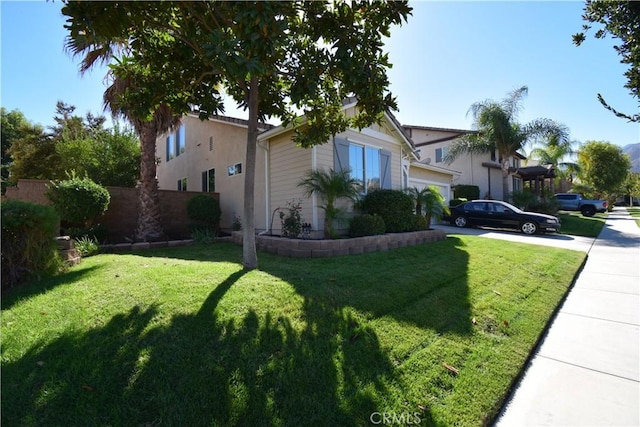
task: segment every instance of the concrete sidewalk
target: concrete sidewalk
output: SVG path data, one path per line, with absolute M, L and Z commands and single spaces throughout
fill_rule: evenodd
M 604 228 L 588 251 L 587 262 L 527 368 L 523 377 L 497 419 L 496 426 L 640 426 L 640 230 L 624 208 L 616 208 L 609 215 Z

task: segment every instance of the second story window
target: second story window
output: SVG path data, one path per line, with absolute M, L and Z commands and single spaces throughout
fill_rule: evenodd
M 449 152 L 449 147 L 444 147 L 440 148 L 436 148 L 436 163 L 442 163 L 448 154 Z
M 166 141 L 166 161 L 168 161 L 174 158 L 175 156 L 175 135 L 172 133 L 167 136 Z
M 185 152 L 186 148 L 186 136 L 185 127 L 183 123 L 176 132 L 176 156 L 177 156 Z

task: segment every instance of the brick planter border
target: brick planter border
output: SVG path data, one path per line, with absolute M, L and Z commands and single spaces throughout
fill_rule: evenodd
M 430 242 L 446 240 L 446 234 L 440 230 L 425 230 L 420 231 L 401 233 L 393 233 L 381 235 L 331 240 L 311 240 L 293 239 L 271 236 L 256 236 L 256 245 L 258 250 L 289 257 L 310 258 L 328 257 L 359 254 L 377 251 L 381 251 Z M 242 245 L 242 231 L 232 232 L 232 242 Z

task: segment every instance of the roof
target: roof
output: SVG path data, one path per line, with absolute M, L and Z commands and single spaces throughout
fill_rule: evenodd
M 424 163 L 422 162 L 412 161 L 410 164 L 411 167 L 416 167 L 437 172 L 453 175 L 461 176 L 462 174 L 461 172 L 429 164 Z
M 209 120 L 220 121 L 226 122 L 243 126 L 248 128 L 248 120 L 231 117 L 227 116 L 219 115 L 213 115 L 208 118 Z M 258 127 L 263 130 L 269 130 L 275 128 L 276 126 L 267 123 L 259 122 Z M 194 117 L 199 118 L 198 111 L 191 112 L 187 115 Z
M 462 134 L 467 133 L 474 133 L 477 131 L 472 130 L 456 129 L 425 126 L 411 125 L 406 125 L 406 124 L 402 127 L 409 129 L 413 129 L 428 130 L 435 131 L 454 132 Z
M 415 144 L 404 128 L 390 111 L 385 110 L 384 115 L 392 125 L 394 130 L 399 134 L 401 138 L 411 149 L 412 155 L 417 159 L 418 157 L 415 152 Z M 285 127 L 281 126 L 274 127 L 260 134 L 258 138 L 262 140 L 274 137 L 291 129 L 291 127 Z M 354 96 L 345 98 L 342 102 L 343 108 L 345 110 L 357 104 L 357 98 Z M 304 124 L 304 117 L 303 119 L 299 125 Z

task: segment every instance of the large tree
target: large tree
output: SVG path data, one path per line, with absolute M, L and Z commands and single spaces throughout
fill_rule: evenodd
M 8 113 L 6 119 L 3 112 L 3 141 L 8 147 L 6 157 L 11 160 L 9 168 L 11 182 L 16 182 L 20 179 L 64 179 L 72 173 L 82 177 L 86 176 L 103 186 L 134 186 L 138 178 L 140 153 L 139 141 L 131 132 L 118 126 L 108 129 L 104 127 L 105 118 L 88 113 L 84 118 L 74 114 L 75 107 L 60 101 L 56 104 L 55 125 L 45 130 L 41 125 L 32 125 L 20 114 Z
M 614 48 L 621 57 L 621 63 L 629 65 L 629 69 L 624 74 L 627 79 L 625 86 L 630 92 L 632 96 L 638 99 L 640 108 L 640 1 L 595 1 L 587 0 L 582 18 L 588 23 L 583 25 L 583 31 L 573 35 L 573 41 L 578 46 L 584 42 L 586 38 L 585 33 L 590 30 L 593 24 L 601 26 L 593 35 L 597 38 L 604 38 L 609 35 L 621 41 Z M 640 122 L 640 113 L 629 114 L 617 111 L 606 102 L 599 92 L 597 98 L 605 108 L 613 112 L 617 116 L 635 122 Z
M 13 160 L 11 153 L 11 148 L 14 142 L 26 135 L 33 133 L 33 126 L 26 118 L 21 111 L 17 110 L 7 111 L 4 107 L 0 107 L 0 112 L 1 122 L 0 126 L 1 146 L 1 182 L 2 194 L 4 194 L 9 177 L 9 170 Z
M 616 193 L 627 178 L 631 168 L 631 163 L 628 155 L 624 154 L 621 148 L 608 142 L 602 141 L 587 141 L 578 153 L 578 162 L 581 168 L 580 177 L 581 181 L 601 195 L 610 196 Z
M 524 148 L 526 144 L 540 138 L 556 138 L 559 143 L 564 143 L 568 138 L 568 128 L 549 119 L 538 119 L 526 124 L 517 123 L 517 115 L 520 110 L 522 101 L 529 91 L 525 85 L 508 94 L 502 101 L 486 100 L 472 104 L 469 110 L 473 115 L 474 127 L 477 132 L 461 136 L 450 148 L 446 160 L 451 162 L 463 154 L 480 153 L 497 153 L 502 172 L 503 184 L 503 199 L 507 202 L 509 195 L 508 178 L 512 172 L 510 168 L 510 159 Z
M 249 112 L 245 166 L 243 264 L 245 268 L 256 268 L 254 209 L 254 185 L 258 122 L 269 117 L 281 119 L 284 125 L 296 125 L 296 142 L 305 147 L 326 143 L 332 135 L 352 126 L 361 128 L 380 120 L 385 109 L 396 108 L 395 101 L 387 91 L 389 83 L 385 70 L 391 65 L 383 51 L 382 36 L 388 36 L 391 25 L 400 25 L 412 11 L 406 2 L 337 1 L 332 3 L 299 1 L 289 2 L 212 2 L 111 3 L 69 2 L 63 8 L 71 38 L 91 37 L 95 42 L 87 56 L 99 57 L 117 45 L 126 47 L 127 67 L 120 67 L 121 72 L 138 77 L 136 89 L 122 94 L 127 105 L 136 107 L 134 112 L 137 117 L 149 117 L 158 105 L 167 105 L 176 115 L 185 114 L 193 105 L 198 106 L 201 118 L 223 111 L 221 89 Z M 342 101 L 351 94 L 358 97 L 359 113 L 354 117 L 344 116 Z
M 580 169 L 579 165 L 575 162 L 571 161 L 571 157 L 577 154 L 572 147 L 578 142 L 567 139 L 564 141 L 560 141 L 557 135 L 552 135 L 545 141 L 543 146 L 537 147 L 531 150 L 529 157 L 534 160 L 543 165 L 552 165 L 556 171 L 557 179 L 565 179 L 569 182 L 572 182 L 576 174 Z M 551 191 L 554 192 L 554 184 L 552 181 Z

